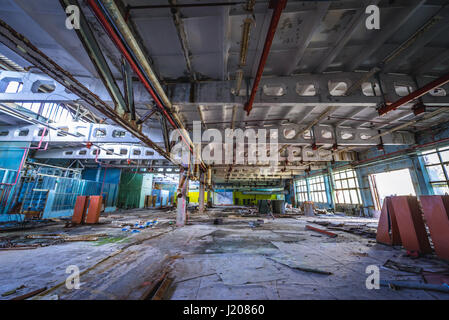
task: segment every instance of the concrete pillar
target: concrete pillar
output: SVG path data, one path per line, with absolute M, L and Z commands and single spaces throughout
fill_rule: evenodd
M 200 174 L 199 185 L 199 212 L 200 214 L 204 212 L 204 196 L 205 192 L 204 173 L 202 173 Z
M 336 210 L 336 201 L 335 188 L 335 184 L 332 167 L 330 163 L 327 164 L 328 172 L 328 179 L 329 185 L 328 183 L 329 188 L 328 192 L 329 202 L 334 211 Z
M 177 218 L 176 225 L 179 226 L 183 226 L 186 224 L 187 216 L 187 187 L 188 185 L 187 172 L 185 172 L 180 174 L 180 184 L 178 189 L 177 202 Z

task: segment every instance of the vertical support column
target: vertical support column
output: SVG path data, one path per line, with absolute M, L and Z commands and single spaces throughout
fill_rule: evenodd
M 430 183 L 429 177 L 426 169 L 421 157 L 418 157 L 417 155 L 413 155 L 410 157 L 413 163 L 414 171 L 416 175 L 420 192 L 418 192 L 418 194 L 427 195 L 433 195 L 433 189 Z
M 204 204 L 205 196 L 204 198 L 205 192 L 205 182 L 204 184 L 205 175 L 202 171 L 200 174 L 199 185 L 199 212 L 201 215 L 204 211 Z
M 357 180 L 359 186 L 361 199 L 363 205 L 364 211 L 365 216 L 369 217 L 374 215 L 375 206 L 374 204 L 374 200 L 372 196 L 370 185 L 369 181 L 368 172 L 365 168 L 358 168 L 360 169 L 355 169 Z
M 99 182 L 100 182 L 101 172 L 101 166 L 98 166 L 96 174 L 96 180 L 94 181 Z
M 180 173 L 180 179 L 177 196 L 177 220 L 176 222 L 177 226 L 184 226 L 186 222 L 187 202 L 187 189 L 188 181 L 187 176 L 188 172 L 185 171 Z
M 327 164 L 328 170 L 328 184 L 329 188 L 328 193 L 329 201 L 331 206 L 334 210 L 335 212 L 336 208 L 336 202 L 335 187 L 335 183 L 333 175 L 333 171 L 332 167 L 330 163 Z

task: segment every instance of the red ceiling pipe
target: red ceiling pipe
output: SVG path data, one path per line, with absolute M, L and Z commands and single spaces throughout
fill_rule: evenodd
M 121 41 L 113 29 L 108 22 L 106 18 L 103 14 L 101 10 L 95 2 L 94 0 L 88 0 L 88 3 L 99 20 L 119 50 L 123 55 L 139 78 L 145 87 L 152 97 L 156 104 L 161 110 L 165 115 L 168 120 L 173 127 L 179 129 L 168 114 L 165 107 L 164 107 L 155 93 L 143 75 L 138 67 L 135 62 L 129 54 Z M 192 151 L 191 147 L 185 139 L 183 135 L 180 135 L 189 148 L 191 152 Z
M 287 0 L 271 0 L 268 8 L 274 8 L 271 19 L 270 26 L 266 38 L 261 58 L 260 59 L 258 68 L 251 93 L 250 99 L 248 101 L 245 105 L 244 110 L 249 114 L 252 108 L 259 83 L 261 79 L 266 62 L 272 43 L 282 11 L 286 7 Z
M 381 107 L 378 111 L 379 115 L 383 115 L 390 111 L 394 110 L 426 94 L 430 91 L 434 89 L 444 85 L 449 82 L 449 73 L 440 78 L 433 81 L 429 83 L 423 87 L 413 92 L 408 95 L 403 97 L 397 101 L 389 105 L 385 105 Z

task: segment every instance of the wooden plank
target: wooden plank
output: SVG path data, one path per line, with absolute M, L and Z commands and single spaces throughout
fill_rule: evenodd
M 47 287 L 43 287 L 43 288 L 38 289 L 23 295 L 10 299 L 11 300 L 24 300 L 34 296 L 47 290 Z

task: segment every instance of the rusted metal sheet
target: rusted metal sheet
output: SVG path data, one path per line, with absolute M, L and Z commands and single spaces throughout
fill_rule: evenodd
M 87 202 L 88 197 L 86 196 L 78 196 L 74 207 L 74 211 L 72 217 L 72 223 L 76 224 L 80 224 L 84 222 L 84 219 L 87 207 Z
M 417 198 L 413 196 L 396 196 L 391 198 L 391 203 L 399 230 L 401 240 L 404 248 L 410 251 L 414 251 L 420 253 L 430 253 L 432 252 L 425 227 L 420 207 Z
M 332 238 L 337 237 L 337 234 L 324 230 L 310 226 L 311 225 L 306 225 L 306 229 L 314 231 L 327 235 Z
M 424 217 L 429 228 L 430 234 L 436 254 L 441 258 L 449 260 L 449 196 L 445 195 L 446 196 L 421 196 L 420 201 L 423 209 Z
M 89 199 L 90 199 L 88 213 L 87 211 L 87 216 L 85 222 L 87 224 L 93 224 L 98 223 L 98 222 L 102 207 L 102 201 L 103 197 L 101 196 L 90 196 Z
M 389 245 L 400 245 L 402 244 L 398 227 L 394 211 L 391 204 L 391 197 L 386 197 L 383 202 L 381 213 L 379 220 L 376 238 L 377 242 Z

